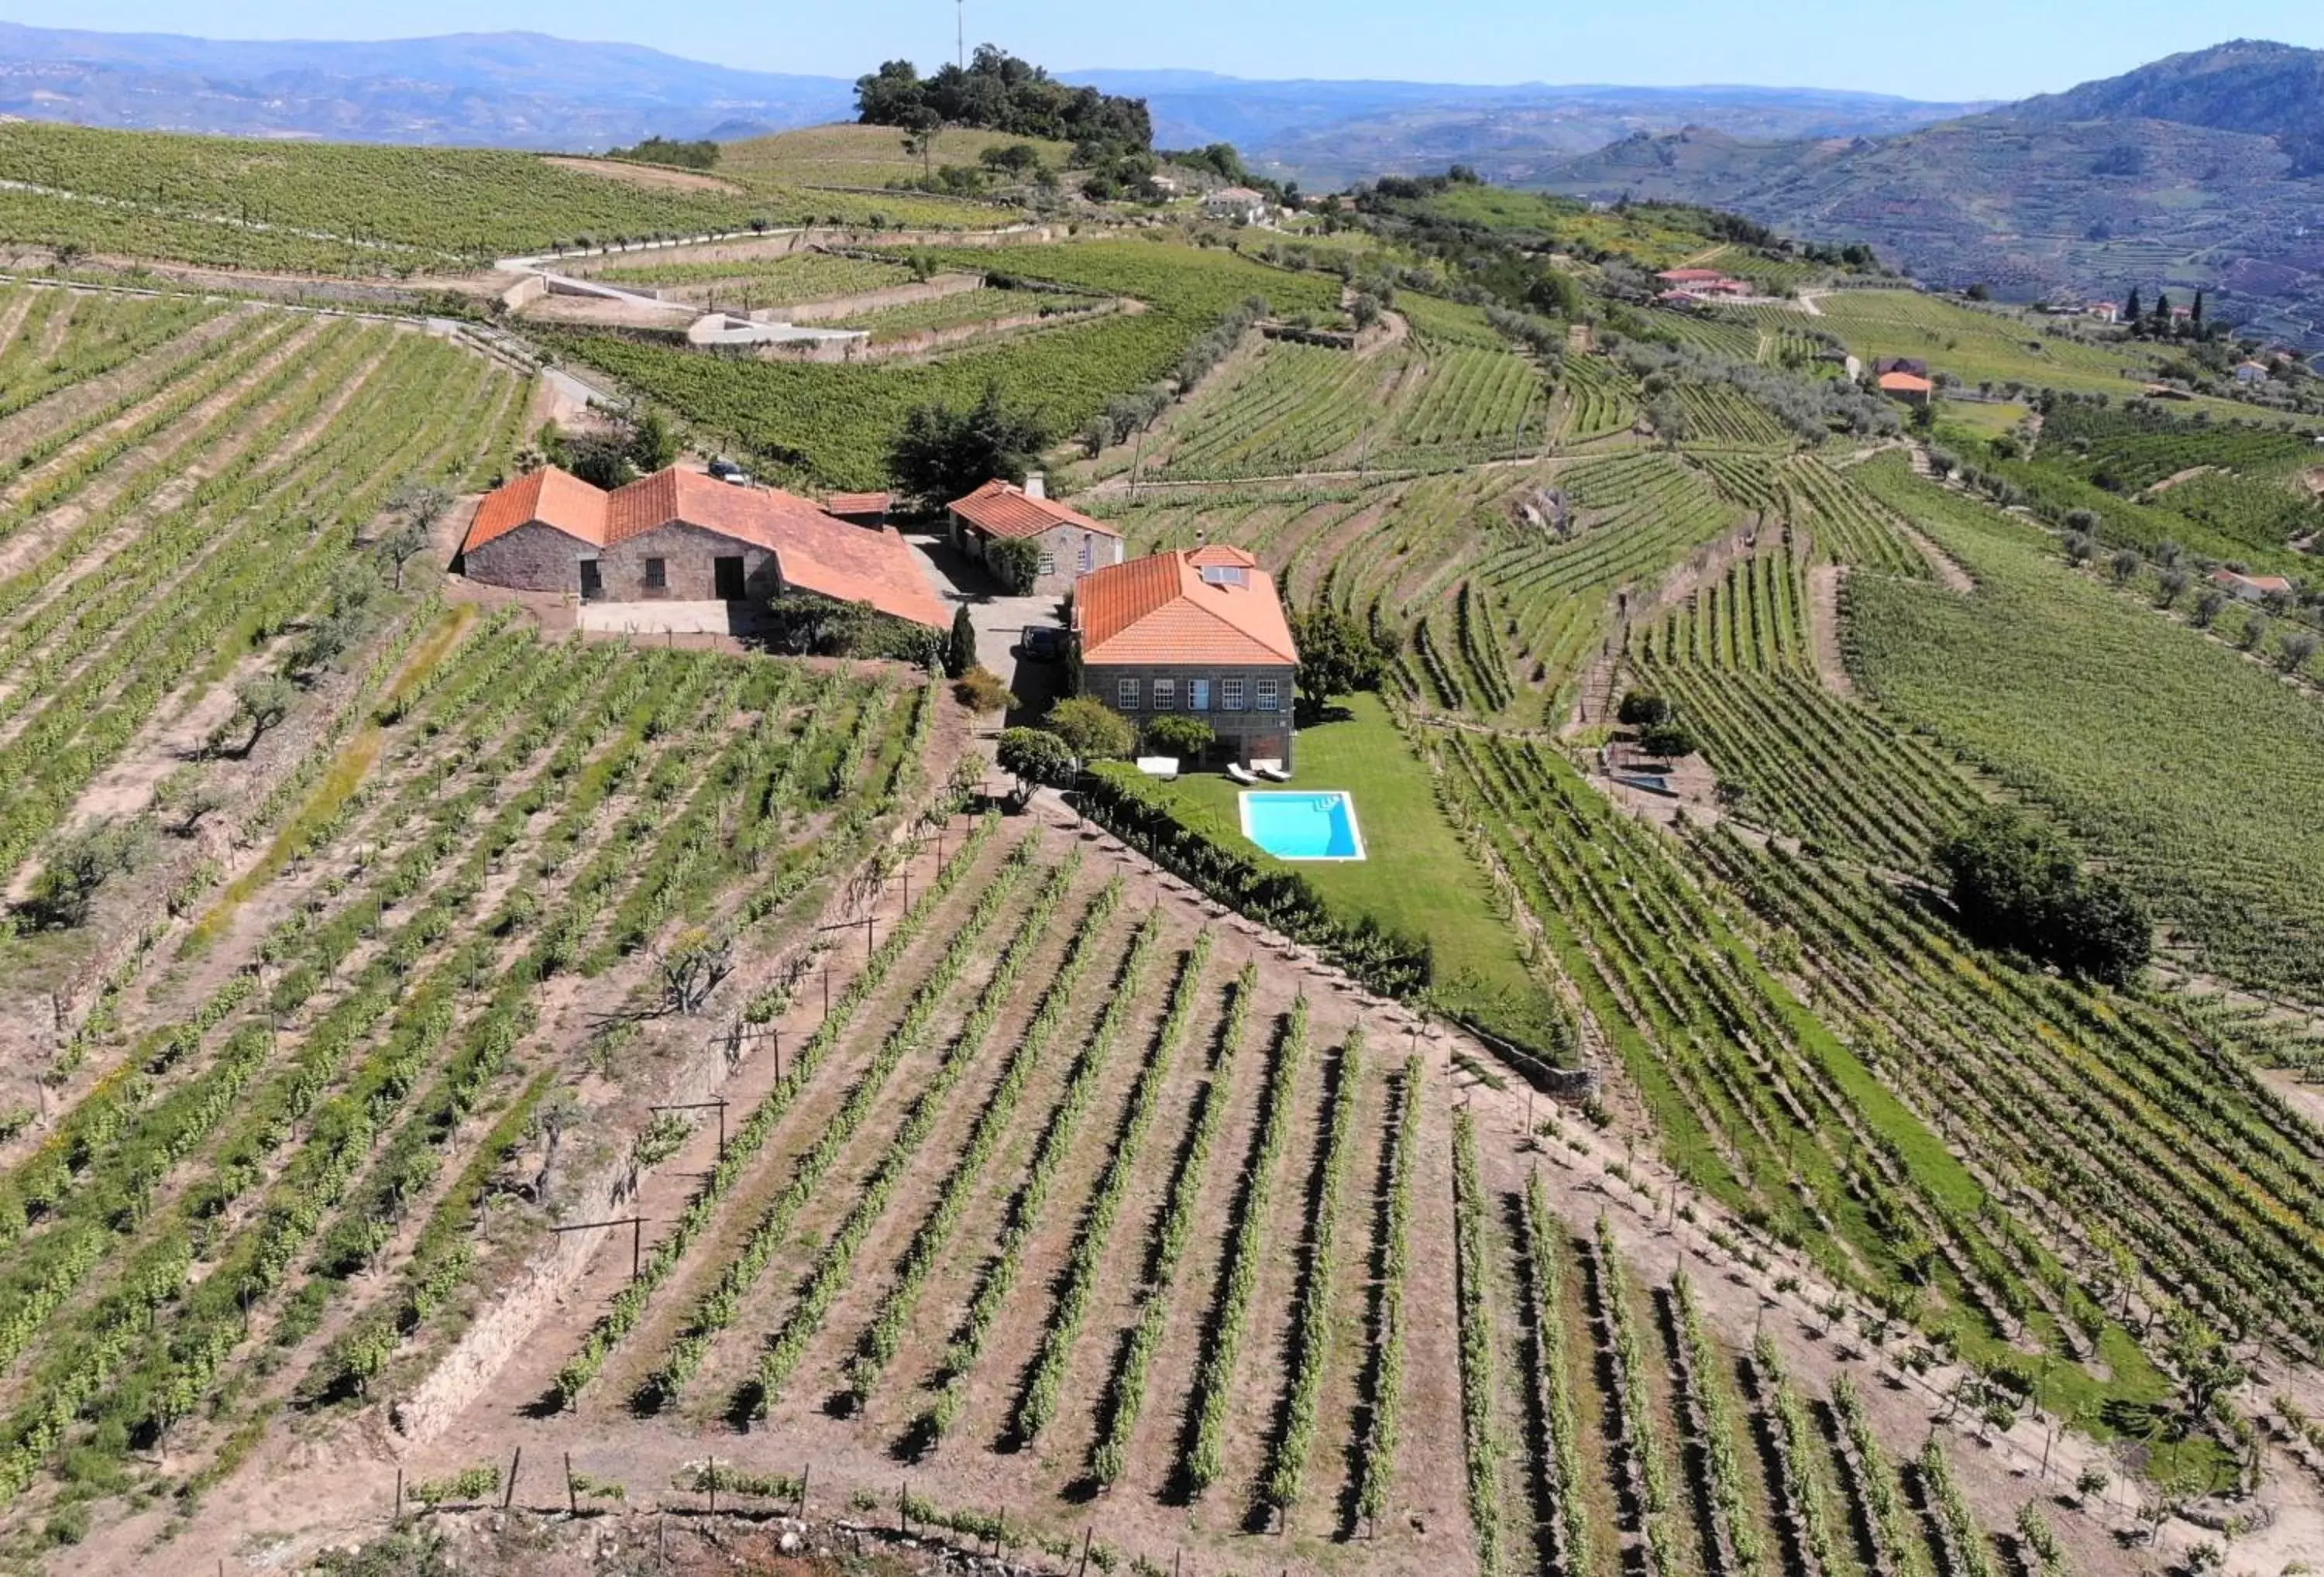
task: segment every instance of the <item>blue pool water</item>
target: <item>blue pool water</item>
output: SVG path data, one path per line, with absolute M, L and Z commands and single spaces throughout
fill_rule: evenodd
M 1272 855 L 1288 861 L 1363 860 L 1365 855 L 1351 798 L 1343 791 L 1245 791 L 1240 797 L 1243 835 Z

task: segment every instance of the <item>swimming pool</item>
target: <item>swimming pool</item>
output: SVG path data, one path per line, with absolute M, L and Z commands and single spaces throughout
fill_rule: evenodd
M 1245 836 L 1275 857 L 1288 861 L 1360 861 L 1366 858 L 1351 797 L 1343 791 L 1246 791 L 1240 795 L 1241 825 Z

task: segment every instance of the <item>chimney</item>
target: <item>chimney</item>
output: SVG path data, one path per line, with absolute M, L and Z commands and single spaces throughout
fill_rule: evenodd
M 1034 472 L 1028 475 L 1023 488 L 1026 497 L 1036 500 L 1046 500 L 1046 478 L 1043 473 Z

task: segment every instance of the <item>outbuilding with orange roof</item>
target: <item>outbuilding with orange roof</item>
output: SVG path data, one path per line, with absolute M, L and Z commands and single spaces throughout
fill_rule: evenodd
M 1119 528 L 1088 516 L 1047 496 L 1043 477 L 1035 474 L 1022 486 L 996 478 L 949 505 L 953 545 L 973 558 L 982 558 L 994 541 L 1007 540 L 1032 540 L 1042 556 L 1033 591 L 1059 594 L 1072 587 L 1076 576 L 1121 563 L 1126 550 Z

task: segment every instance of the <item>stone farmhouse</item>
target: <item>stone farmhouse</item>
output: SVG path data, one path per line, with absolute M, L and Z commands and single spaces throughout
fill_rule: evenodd
M 2294 590 L 2292 581 L 2281 576 L 2254 575 L 2223 568 L 2215 572 L 2210 578 L 2213 585 L 2240 602 L 2258 603 L 2272 594 L 2289 595 Z
M 953 545 L 970 557 L 982 559 L 991 541 L 1003 539 L 1029 540 L 1039 545 L 1041 558 L 1035 592 L 1060 594 L 1072 587 L 1077 576 L 1122 562 L 1126 550 L 1120 529 L 1084 515 L 1047 497 L 1043 477 L 1036 474 L 1021 487 L 1001 480 L 991 481 L 948 506 Z
M 613 602 L 688 601 L 765 602 L 798 592 L 848 604 L 867 604 L 881 613 L 943 632 L 953 616 L 914 553 L 893 530 L 847 524 L 805 499 L 781 491 L 735 487 L 696 472 L 672 467 L 607 492 L 553 466 L 533 471 L 484 495 L 468 528 L 456 568 L 482 585 Z
M 1133 559 L 1083 576 L 1075 585 L 1073 613 L 1080 692 L 1114 707 L 1141 731 L 1157 716 L 1181 714 L 1209 723 L 1217 734 L 1213 757 L 1233 762 L 1279 761 L 1286 770 L 1294 767 L 1295 733 L 1293 712 L 1298 654 L 1275 584 L 1250 554 L 1233 547 L 1212 545 Z

